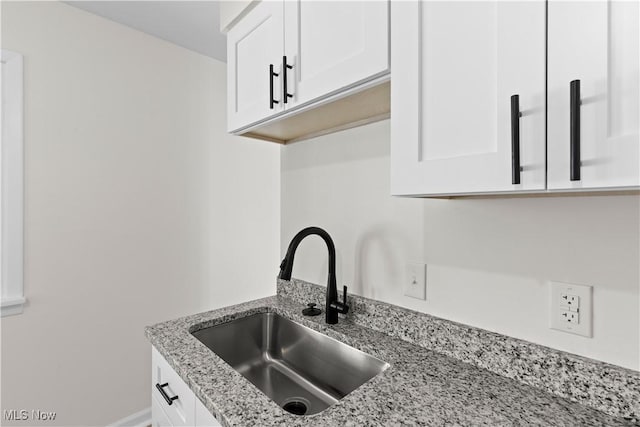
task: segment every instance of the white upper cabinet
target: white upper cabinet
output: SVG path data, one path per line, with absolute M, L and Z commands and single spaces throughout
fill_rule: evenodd
M 227 83 L 228 115 L 228 130 L 232 131 L 263 119 L 284 110 L 281 100 L 281 64 L 284 45 L 283 26 L 283 3 L 279 1 L 263 1 L 258 4 L 227 33 L 227 63 L 228 79 Z
M 545 2 L 540 0 L 518 2 L 508 1 L 392 1 L 391 66 L 393 77 L 391 92 L 391 189 L 393 195 L 453 195 L 458 194 L 545 190 Z
M 375 116 L 379 119 L 389 108 L 388 91 L 372 89 L 377 85 L 382 85 L 389 75 L 389 2 L 365 0 L 349 1 L 289 0 L 270 1 L 264 0 L 240 15 L 227 33 L 228 107 L 228 131 L 283 142 L 345 126 Z M 323 107 L 320 117 L 312 114 L 315 107 Z M 384 104 L 379 108 L 366 106 L 372 102 Z M 337 102 L 353 95 L 351 102 Z M 328 107 L 329 103 L 337 103 L 335 111 Z M 283 121 L 298 116 L 296 120 Z
M 640 11 L 638 1 L 594 1 L 576 2 L 551 0 L 549 5 L 548 83 L 548 187 L 552 190 L 634 187 L 640 185 L 639 98 L 640 85 L 639 32 Z M 571 85 L 575 102 L 571 102 Z
M 285 52 L 287 64 L 293 68 L 287 70 L 287 85 L 289 94 L 294 95 L 286 101 L 292 105 L 298 105 L 345 88 L 387 72 L 389 68 L 389 4 L 385 1 L 331 1 L 298 0 L 285 2 Z

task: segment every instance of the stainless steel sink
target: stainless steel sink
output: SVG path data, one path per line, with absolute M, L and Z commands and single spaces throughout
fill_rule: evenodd
M 260 313 L 194 332 L 193 335 L 284 409 L 298 415 L 318 413 L 330 406 L 387 368 L 388 364 L 370 355 L 274 313 Z

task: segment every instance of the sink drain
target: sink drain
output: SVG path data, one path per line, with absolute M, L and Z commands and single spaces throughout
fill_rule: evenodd
M 299 400 L 292 399 L 283 405 L 283 409 L 295 415 L 303 415 L 307 412 L 308 408 L 307 409 L 307 404 Z

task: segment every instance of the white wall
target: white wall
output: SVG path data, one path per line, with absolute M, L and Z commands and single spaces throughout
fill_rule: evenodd
M 403 199 L 389 196 L 389 121 L 378 123 L 286 146 L 282 150 L 282 226 L 281 249 L 282 254 L 295 233 L 307 225 L 324 227 L 333 236 L 338 252 L 337 269 L 338 285 L 347 284 L 354 293 L 571 352 L 635 369 L 640 369 L 640 276 L 640 211 L 638 195 L 585 197 L 540 197 L 497 199 Z M 594 286 L 594 337 L 587 338 L 548 329 L 548 279 Z M 321 239 L 311 239 L 300 246 L 293 272 L 294 277 L 322 284 L 326 283 L 326 249 Z M 405 297 L 402 289 L 406 261 L 420 261 L 428 264 L 426 301 Z
M 150 346 L 142 333 L 145 325 L 274 293 L 279 261 L 279 146 L 226 135 L 225 130 L 225 64 L 60 3 L 2 2 L 2 47 L 21 52 L 25 58 L 25 290 L 28 301 L 24 314 L 2 319 L 2 409 L 38 409 L 57 412 L 56 425 L 105 425 L 150 406 Z M 31 420 L 16 425 L 39 424 Z

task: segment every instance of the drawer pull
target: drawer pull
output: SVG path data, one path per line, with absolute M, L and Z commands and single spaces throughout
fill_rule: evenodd
M 168 405 L 172 405 L 173 401 L 178 399 L 178 396 L 169 397 L 165 391 L 164 392 L 164 387 L 168 386 L 168 382 L 161 385 L 162 384 L 156 383 L 156 387 Z

